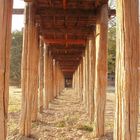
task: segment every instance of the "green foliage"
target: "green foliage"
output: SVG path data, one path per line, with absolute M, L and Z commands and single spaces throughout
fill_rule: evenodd
M 10 68 L 10 84 L 13 85 L 18 85 L 20 84 L 21 74 L 21 62 L 22 46 L 22 42 L 23 36 L 21 31 L 14 31 L 12 34 L 12 43 L 11 52 L 11 56 L 10 60 L 11 58 L 10 62 L 11 61 L 10 65 L 11 63 Z
M 91 132 L 93 131 L 93 127 L 89 125 L 81 125 L 77 128 L 80 130 Z
M 110 74 L 114 74 L 115 72 L 115 65 L 116 51 L 116 27 L 113 27 L 109 29 L 108 34 L 108 73 Z

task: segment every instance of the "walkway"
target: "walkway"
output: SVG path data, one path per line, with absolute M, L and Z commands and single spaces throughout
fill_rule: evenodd
M 93 139 L 92 132 L 92 125 L 89 123 L 88 118 L 83 105 L 80 101 L 77 95 L 73 89 L 66 89 L 61 95 L 50 104 L 50 109 L 44 112 L 43 114 L 39 115 L 39 117 L 38 122 L 33 123 L 32 127 L 32 134 L 33 134 L 30 139 L 31 140 L 37 140 L 35 139 L 44 140 L 93 140 L 99 140 L 97 139 Z M 113 115 L 112 117 L 113 111 L 113 103 L 112 101 L 114 97 L 114 95 L 110 93 L 107 97 L 106 121 L 106 133 L 107 133 L 105 138 L 102 138 L 102 140 L 112 140 L 112 136 L 111 132 L 113 129 Z M 18 135 L 18 130 L 13 133 L 13 136 L 8 139 L 12 140 L 17 139 L 21 139 Z M 22 138 L 22 140 L 27 140 L 27 138 Z M 19 116 L 15 117 L 19 119 Z M 19 94 L 19 90 L 17 93 Z M 19 115 L 19 114 L 20 113 L 16 114 Z

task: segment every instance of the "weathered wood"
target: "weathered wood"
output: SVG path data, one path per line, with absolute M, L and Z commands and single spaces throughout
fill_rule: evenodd
M 60 9 L 46 8 L 41 8 L 40 10 L 39 8 L 37 14 L 44 16 L 64 16 L 62 17 L 67 16 L 71 16 L 80 17 L 81 15 L 84 16 L 89 16 L 96 20 L 96 14 L 94 8 L 93 10 L 79 9 L 69 9 L 63 10 L 65 9 Z
M 72 44 L 81 45 L 85 45 L 86 41 L 85 43 L 85 40 L 81 40 L 77 39 L 78 40 L 74 39 L 76 40 L 72 39 L 66 39 L 68 40 L 62 39 L 57 39 L 45 38 L 44 41 L 48 44 Z
M 49 96 L 50 92 L 49 89 L 50 89 L 48 81 L 49 75 L 48 76 L 49 69 L 49 65 L 48 61 L 49 63 L 48 58 L 48 49 L 47 45 L 44 45 L 44 84 L 45 98 L 45 109 L 48 109 L 49 103 Z
M 137 140 L 137 130 L 138 118 L 139 96 L 138 89 L 140 85 L 138 82 L 138 71 L 139 55 L 140 57 L 139 50 L 139 20 L 138 16 L 139 10 L 139 1 L 137 0 L 133 1 L 129 0 L 120 0 L 118 1 L 117 2 L 117 12 L 116 10 L 117 18 L 117 35 L 116 60 L 116 91 L 115 89 L 116 97 L 116 103 L 115 118 L 114 135 L 114 139 L 117 140 Z
M 38 33 L 38 29 L 36 26 L 34 33 L 35 35 L 33 43 L 35 44 L 33 44 L 34 46 L 34 52 L 32 57 L 34 57 L 33 61 L 33 65 L 34 64 L 32 68 L 34 75 L 32 78 L 33 86 L 32 90 L 33 94 L 32 107 L 32 121 L 36 121 L 37 120 L 38 108 L 38 87 L 39 81 L 38 83 L 39 79 L 39 70 L 38 72 L 39 68 L 38 70 L 39 66 L 39 41 L 38 43 L 39 37 Z
M 25 79 L 25 81 L 23 79 L 22 82 L 25 82 L 25 87 L 23 94 L 21 114 L 20 125 L 20 134 L 27 136 L 29 136 L 31 133 L 31 121 L 33 100 L 33 92 L 35 80 L 37 80 L 36 78 L 34 79 L 35 74 L 36 76 L 36 71 L 34 71 L 34 67 L 36 64 L 36 63 L 35 59 L 36 55 L 34 55 L 34 51 L 31 50 L 36 49 L 36 47 L 38 46 L 34 45 L 35 37 L 35 29 L 36 31 L 35 22 L 35 17 L 34 15 L 35 11 L 33 3 L 31 3 L 26 5 L 26 17 L 25 28 L 27 28 L 26 37 L 27 35 L 28 43 L 24 45 L 27 45 L 27 53 L 26 55 L 27 59 L 27 63 L 23 63 L 26 64 L 27 72 Z
M 2 140 L 6 140 L 7 132 L 7 124 L 8 110 L 8 106 L 9 88 L 9 75 L 10 67 L 9 69 L 10 61 L 10 57 L 9 59 L 10 54 L 11 36 L 11 23 L 12 11 L 13 1 L 11 0 L 2 0 L 0 3 L 0 139 Z
M 94 84 L 95 78 L 95 60 L 96 56 L 95 51 L 96 53 L 95 44 L 95 39 L 94 35 L 95 36 L 93 32 L 93 35 L 90 37 L 89 42 L 89 117 L 91 122 L 93 122 L 94 118 L 94 85 L 95 83 Z
M 44 96 L 43 95 L 44 81 L 43 79 L 44 75 L 44 59 L 43 55 L 44 51 L 44 47 L 43 49 L 44 43 L 43 41 L 40 37 L 39 55 L 39 110 L 41 114 L 43 111 L 44 102 L 43 99 Z
M 94 133 L 96 137 L 100 137 L 104 135 L 104 118 L 106 99 L 106 95 L 107 77 L 107 36 L 108 18 L 108 7 L 106 4 L 102 6 L 99 13 L 96 26 L 96 57 L 95 74 L 95 80 L 94 97 L 95 106 L 94 121 Z

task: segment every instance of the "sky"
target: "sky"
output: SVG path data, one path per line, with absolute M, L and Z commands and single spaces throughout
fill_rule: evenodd
M 22 15 L 13 15 L 12 20 L 12 31 L 18 30 L 22 30 L 22 29 L 24 25 L 24 16 Z M 26 4 L 22 1 L 24 0 L 14 0 L 14 2 L 13 7 L 16 8 L 24 8 L 24 4 Z

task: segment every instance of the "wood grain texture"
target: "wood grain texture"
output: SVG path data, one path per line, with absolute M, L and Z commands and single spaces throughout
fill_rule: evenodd
M 133 1 L 129 0 L 121 0 L 117 1 L 117 12 L 116 10 L 117 18 L 117 35 L 116 66 L 116 92 L 115 90 L 116 96 L 116 103 L 115 118 L 114 135 L 114 139 L 117 140 L 136 140 L 137 138 L 137 134 L 138 112 L 138 102 L 139 98 L 138 89 L 139 85 L 138 81 L 138 77 L 139 53 L 139 28 L 138 9 L 139 1 L 137 0 Z
M 0 125 L 0 139 L 2 140 L 6 140 L 7 132 L 7 125 L 8 111 L 8 107 L 9 89 L 9 80 L 10 62 L 10 55 L 11 37 L 11 29 L 12 11 L 13 1 L 11 0 L 1 0 L 0 3 Z
M 94 97 L 95 105 L 94 122 L 94 133 L 96 137 L 100 137 L 104 135 L 104 122 L 105 118 L 104 118 L 106 99 L 106 95 L 107 77 L 107 36 L 108 18 L 108 7 L 107 5 L 103 5 L 100 10 L 97 21 L 96 26 L 96 56 L 95 73 L 95 80 Z

